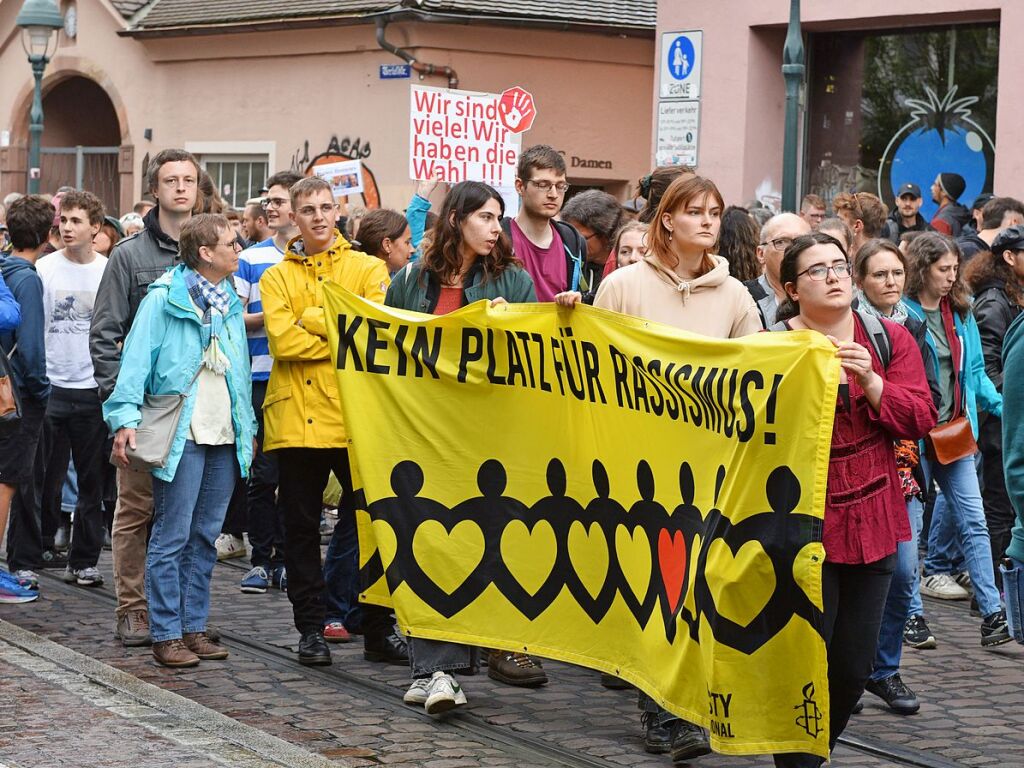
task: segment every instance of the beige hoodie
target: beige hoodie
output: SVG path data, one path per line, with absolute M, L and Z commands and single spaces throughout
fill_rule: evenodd
M 729 275 L 727 259 L 716 255 L 709 256 L 716 264 L 710 271 L 688 282 L 661 263 L 656 256 L 649 254 L 644 260 L 614 271 L 601 282 L 594 304 L 598 307 L 674 326 L 687 331 L 715 338 L 733 338 L 758 332 L 762 328 L 757 308 L 744 285 Z

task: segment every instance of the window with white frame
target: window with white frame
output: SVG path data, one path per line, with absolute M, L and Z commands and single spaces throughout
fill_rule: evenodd
M 203 155 L 199 160 L 211 178 L 215 187 L 227 203 L 235 208 L 241 209 L 248 200 L 258 195 L 268 176 L 269 159 L 267 155 Z

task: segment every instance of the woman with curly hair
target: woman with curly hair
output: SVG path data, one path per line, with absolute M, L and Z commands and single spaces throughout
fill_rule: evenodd
M 982 617 L 981 642 L 984 648 L 1010 641 L 1005 615 L 995 583 L 990 542 L 975 464 L 978 430 L 978 407 L 997 417 L 1002 415 L 1002 398 L 986 373 L 978 327 L 971 310 L 968 289 L 960 277 L 961 253 L 954 240 L 931 231 L 920 235 L 906 246 L 909 266 L 905 304 L 911 316 L 926 323 L 940 395 L 938 426 L 926 441 L 929 456 L 922 461 L 928 477 L 934 477 L 943 493 L 936 500 L 930 530 L 922 594 L 942 594 L 955 585 L 953 555 L 956 544 L 960 545 Z
M 986 372 L 1000 394 L 1003 388 L 1003 343 L 1009 327 L 1022 310 L 1024 303 L 1024 226 L 1019 225 L 1004 230 L 997 235 L 989 251 L 980 252 L 968 263 L 964 276 L 975 297 L 973 308 L 979 331 Z M 1015 514 L 1005 487 L 1003 463 L 1002 419 L 989 413 L 980 418 L 978 443 L 984 458 L 982 470 L 984 485 L 982 494 L 990 539 L 993 563 L 999 564 L 1009 543 Z

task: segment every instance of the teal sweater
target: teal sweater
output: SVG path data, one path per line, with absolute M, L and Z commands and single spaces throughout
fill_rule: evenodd
M 1002 354 L 1003 362 L 1003 401 L 1004 413 L 1002 421 L 1004 471 L 1007 491 L 1016 513 L 1016 523 L 1012 531 L 1012 539 L 1007 551 L 1007 556 L 1024 563 L 1024 314 L 1021 314 L 1010 326 L 1004 338 Z

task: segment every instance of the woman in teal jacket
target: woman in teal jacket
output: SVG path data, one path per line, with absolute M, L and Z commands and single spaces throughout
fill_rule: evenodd
M 238 265 L 238 249 L 230 223 L 222 215 L 197 215 L 182 227 L 179 245 L 184 263 L 152 283 L 125 342 L 116 386 L 103 407 L 105 421 L 115 435 L 113 458 L 122 468 L 129 465 L 125 447 L 134 447 L 145 395 L 187 394 L 165 466 L 153 470 L 154 521 L 147 553 L 146 582 L 154 657 L 158 663 L 173 667 L 193 666 L 203 659 L 226 659 L 227 651 L 206 637 L 210 579 L 216 559 L 216 542 L 237 477 L 246 475 L 251 461 L 256 422 L 251 403 L 251 374 L 241 305 L 230 280 Z
M 939 233 L 923 233 L 909 243 L 907 253 L 909 263 L 906 306 L 910 314 L 925 323 L 928 329 L 927 339 L 941 392 L 938 422 L 940 426 L 960 417 L 967 417 L 976 440 L 978 432 L 977 406 L 996 416 L 1002 415 L 1002 398 L 986 373 L 978 326 L 971 312 L 967 289 L 959 274 L 961 253 L 955 242 Z M 984 648 L 1009 641 L 1006 619 L 995 583 L 990 542 L 973 454 L 945 464 L 932 459 L 921 459 L 927 475 L 936 479 L 942 492 L 935 504 L 930 531 L 922 592 L 931 580 L 937 589 L 949 584 L 952 577 L 955 546 L 959 542 L 982 617 L 981 642 Z
M 1024 645 L 1024 315 L 1020 315 L 1010 326 L 1004 338 L 1002 351 L 1003 373 L 1003 392 L 1005 399 L 1004 417 L 1002 421 L 1003 451 L 1006 488 L 1016 515 L 1016 520 L 1006 554 L 1009 561 L 1003 564 L 1003 579 L 1009 623 L 1015 640 Z

